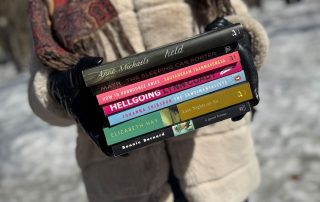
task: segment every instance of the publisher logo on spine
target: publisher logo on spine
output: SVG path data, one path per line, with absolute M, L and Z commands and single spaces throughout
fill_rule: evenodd
M 229 66 L 225 68 L 220 72 L 220 75 L 223 75 L 232 70 L 232 66 Z

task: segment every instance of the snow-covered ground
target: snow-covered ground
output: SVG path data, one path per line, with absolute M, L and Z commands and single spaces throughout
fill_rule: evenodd
M 252 12 L 265 26 L 268 31 L 271 41 L 270 53 L 266 64 L 260 73 L 261 93 L 262 100 L 258 108 L 258 112 L 253 125 L 254 137 L 262 171 L 262 183 L 260 187 L 251 197 L 252 202 L 320 202 L 320 117 L 320 73 L 319 69 L 320 59 L 320 0 L 307 0 L 303 3 L 284 8 L 282 1 L 270 0 L 265 0 L 265 10 L 256 10 Z M 86 202 L 86 198 L 81 177 L 74 158 L 75 136 L 75 127 L 60 128 L 49 126 L 33 115 L 28 105 L 27 96 L 27 85 L 28 75 L 24 74 L 16 77 L 0 68 L 0 198 L 0 202 L 38 202 L 69 201 Z
M 83 202 L 87 201 L 79 170 L 76 165 L 74 154 L 75 140 L 75 127 L 62 128 L 49 126 L 32 114 L 28 104 L 27 95 L 27 87 L 28 75 L 25 74 L 8 81 L 0 83 L 0 98 L 1 102 L 0 117 L 0 202 L 41 202 L 74 201 Z
M 320 103 L 320 0 L 308 1 L 285 9 L 280 5 L 271 7 L 275 10 L 270 10 L 266 6 L 267 12 L 253 12 L 265 26 L 271 39 L 271 49 L 267 63 L 260 73 L 261 83 L 261 102 L 258 108 L 258 113 L 253 127 L 256 146 L 262 169 L 262 184 L 258 191 L 254 194 L 253 201 L 274 202 L 316 202 L 320 201 Z

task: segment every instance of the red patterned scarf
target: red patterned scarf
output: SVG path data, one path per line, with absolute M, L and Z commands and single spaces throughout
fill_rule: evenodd
M 82 57 L 87 55 L 90 49 L 92 49 L 94 45 L 94 41 L 88 39 L 99 29 L 114 18 L 117 17 L 117 13 L 109 0 L 29 0 L 29 12 L 34 40 L 35 52 L 44 65 L 57 70 L 65 70 L 72 67 Z
M 35 52 L 44 65 L 57 70 L 65 70 L 74 66 L 81 57 L 90 55 L 103 57 L 103 47 L 99 46 L 99 37 L 97 37 L 97 30 L 100 29 L 110 38 L 110 43 L 114 43 L 111 32 L 105 24 L 113 24 L 117 29 L 121 38 L 121 43 L 130 55 L 135 52 L 128 41 L 128 37 L 124 33 L 117 17 L 117 12 L 109 0 L 29 0 L 29 11 L 34 41 Z M 234 11 L 229 0 L 184 0 L 195 8 L 198 15 L 202 16 L 200 21 L 207 24 L 216 17 L 232 14 Z

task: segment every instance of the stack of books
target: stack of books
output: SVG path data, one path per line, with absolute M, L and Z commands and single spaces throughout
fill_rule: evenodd
M 251 110 L 249 101 L 253 99 L 252 89 L 248 80 L 246 70 L 242 65 L 238 50 L 238 41 L 242 39 L 243 29 L 239 23 L 222 29 L 204 33 L 189 39 L 131 56 L 83 71 L 83 76 L 86 84 L 96 96 L 98 102 L 105 115 L 106 125 L 103 129 L 107 146 L 112 152 L 114 156 L 125 154 L 134 150 L 168 138 L 182 135 L 200 128 L 229 118 L 241 116 Z

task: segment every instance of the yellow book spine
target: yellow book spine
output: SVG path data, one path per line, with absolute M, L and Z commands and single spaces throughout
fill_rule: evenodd
M 250 86 L 248 82 L 246 82 L 230 88 L 228 88 L 215 93 L 200 97 L 201 98 L 191 100 L 177 105 L 181 120 L 182 121 L 188 120 L 202 115 L 228 107 L 242 102 L 247 101 L 253 98 Z

